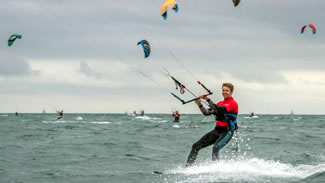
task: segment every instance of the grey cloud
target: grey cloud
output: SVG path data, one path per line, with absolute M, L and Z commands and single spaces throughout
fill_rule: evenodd
M 165 22 L 160 15 L 159 10 L 162 0 L 119 0 L 115 1 L 101 0 L 92 1 L 86 0 L 58 0 L 54 1 L 34 0 L 1 0 L 0 13 L 0 19 L 2 27 L 0 31 L 0 54 L 7 53 L 6 57 L 1 56 L 0 76 L 25 76 L 34 73 L 26 62 L 22 58 L 36 59 L 44 61 L 56 59 L 65 61 L 74 60 L 107 60 L 107 62 L 124 62 L 142 71 L 168 89 L 174 91 L 174 83 L 168 78 L 158 75 L 162 65 L 168 68 L 173 75 L 194 91 L 200 92 L 202 88 L 198 87 L 194 80 L 167 52 L 172 51 L 182 62 L 189 69 L 211 89 L 218 92 L 220 87 L 213 84 L 226 73 L 239 80 L 250 82 L 271 83 L 282 83 L 286 82 L 280 73 L 290 70 L 319 71 L 323 72 L 325 68 L 324 56 L 325 38 L 323 34 L 325 27 L 323 23 L 325 0 L 275 0 L 271 1 L 253 0 L 243 0 L 238 7 L 234 8 L 231 0 L 207 0 L 203 2 L 195 0 L 178 0 L 179 10 L 178 14 L 168 11 L 168 18 Z M 39 96 L 37 92 L 49 96 L 62 96 L 66 103 L 73 105 L 74 101 L 90 102 L 106 97 L 116 99 L 118 95 L 128 100 L 120 100 L 118 104 L 129 106 L 130 102 L 135 105 L 149 101 L 148 96 L 152 96 L 154 102 L 178 102 L 171 96 L 133 70 L 112 76 L 104 72 L 100 74 L 83 61 L 80 65 L 80 72 L 91 77 L 107 77 L 112 82 L 120 82 L 122 87 L 103 87 L 86 83 L 82 85 L 71 83 L 38 83 L 38 81 L 7 79 L 1 81 L 3 85 L 9 86 L 0 88 L 2 94 L 15 94 L 15 96 Z M 240 100 L 247 98 L 254 101 L 245 102 L 249 106 L 256 104 L 260 106 L 267 106 L 266 112 L 278 111 L 278 102 L 272 98 L 275 93 L 270 93 L 269 97 L 265 97 L 265 92 L 259 93 L 248 90 L 236 93 Z M 142 39 L 146 39 L 150 42 L 152 50 L 151 55 L 148 59 L 144 60 L 142 50 L 135 44 Z M 7 49 L 6 42 L 9 36 L 16 31 L 24 37 L 11 49 Z M 300 35 L 301 26 L 308 23 L 314 23 L 317 27 L 318 33 L 312 36 L 308 30 L 305 35 Z M 164 111 L 166 106 L 154 106 L 160 111 Z M 274 107 L 267 105 L 270 101 L 274 103 Z M 115 105 L 110 110 L 117 110 Z M 283 95 L 286 101 L 288 95 Z M 73 106 L 79 108 L 78 103 Z
M 60 95 L 72 93 L 74 95 L 70 97 L 81 96 L 86 96 L 90 97 L 99 96 L 113 96 L 117 95 L 138 96 L 155 96 L 159 90 L 154 85 L 150 85 L 150 87 L 146 88 L 147 92 L 143 92 L 143 88 L 137 88 L 133 85 L 116 88 L 109 87 L 109 85 L 105 87 L 101 86 L 78 85 L 69 83 L 70 84 L 62 83 L 44 83 L 40 84 L 31 82 L 29 83 L 23 83 L 15 81 L 1 81 L 0 84 L 7 87 L 0 87 L 0 93 L 4 95 L 7 94 L 22 95 L 26 95 L 30 96 L 35 95 L 35 96 L 42 95 L 53 95 L 60 94 Z
M 93 77 L 99 79 L 102 77 L 101 74 L 96 72 L 88 66 L 86 62 L 80 62 L 80 72 L 90 77 Z
M 5 76 L 24 76 L 33 74 L 37 74 L 37 71 L 33 71 L 27 62 L 22 58 L 17 56 L 5 54 L 6 53 L 1 53 L 0 60 L 0 75 Z
M 243 71 L 232 72 L 232 74 L 235 78 L 248 82 L 253 82 L 270 83 L 286 83 L 286 81 L 284 77 L 279 72 L 260 70 L 252 70 L 248 71 L 242 70 Z
M 170 10 L 167 22 L 163 20 L 159 13 L 161 1 L 138 0 L 134 1 L 110 1 L 100 0 L 95 3 L 87 0 L 76 1 L 70 0 L 52 1 L 30 0 L 22 4 L 19 0 L 4 1 L 5 6 L 1 7 L 0 18 L 7 29 L 0 29 L 1 40 L 5 40 L 10 32 L 20 30 L 24 37 L 20 44 L 16 45 L 20 52 L 29 57 L 36 58 L 72 58 L 76 59 L 97 58 L 111 60 L 116 60 L 130 64 L 143 64 L 142 54 L 136 45 L 137 41 L 145 38 L 150 41 L 152 48 L 152 53 L 149 59 L 151 63 L 150 67 L 154 70 L 161 64 L 173 62 L 173 58 L 168 55 L 168 51 L 172 51 L 188 67 L 194 72 L 203 66 L 206 72 L 214 72 L 220 70 L 228 72 L 234 76 L 248 80 L 259 80 L 263 82 L 283 82 L 282 77 L 278 74 L 278 70 L 295 69 L 325 69 L 322 59 L 325 55 L 323 51 L 325 47 L 324 36 L 320 36 L 323 28 L 322 21 L 325 17 L 322 13 L 325 2 L 320 0 L 308 1 L 303 0 L 271 1 L 262 1 L 258 0 L 242 1 L 238 8 L 233 8 L 231 0 L 219 1 L 209 0 L 204 3 L 192 0 L 178 2 L 180 10 L 177 14 Z M 313 36 L 308 33 L 302 37 L 299 33 L 301 25 L 313 22 L 320 32 Z M 94 71 L 84 64 L 82 69 L 85 74 L 94 76 Z M 260 76 L 254 78 L 254 72 Z M 10 15 L 10 21 L 6 18 Z

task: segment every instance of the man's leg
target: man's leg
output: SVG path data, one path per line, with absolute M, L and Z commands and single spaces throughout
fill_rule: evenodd
M 218 132 L 221 134 L 217 137 L 219 137 L 216 141 L 213 146 L 212 153 L 212 160 L 219 160 L 219 150 L 225 146 L 231 139 L 233 135 L 233 130 L 224 130 L 226 131 L 222 131 Z
M 218 134 L 216 130 L 214 129 L 203 136 L 200 140 L 196 142 L 192 145 L 192 149 L 188 157 L 188 159 L 186 165 L 187 167 L 192 165 L 194 162 L 198 154 L 199 150 L 201 150 L 201 149 L 211 145 L 215 143 L 215 142 L 218 138 Z

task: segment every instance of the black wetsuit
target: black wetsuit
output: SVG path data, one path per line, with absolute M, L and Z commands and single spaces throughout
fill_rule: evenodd
M 212 160 L 217 160 L 219 157 L 219 150 L 223 147 L 230 141 L 232 137 L 234 132 L 234 128 L 232 128 L 229 126 L 222 127 L 217 125 L 214 129 L 206 134 L 199 140 L 192 145 L 192 149 L 188 157 L 187 161 L 186 166 L 191 166 L 194 162 L 198 154 L 198 153 L 201 149 L 211 145 L 213 145 L 212 154 Z M 222 120 L 220 116 L 224 116 L 227 111 L 225 107 L 223 106 L 217 106 L 210 100 L 208 100 L 209 106 L 212 107 L 208 110 L 206 109 L 201 105 L 199 106 L 201 111 L 204 115 L 215 115 L 216 119 L 218 120 Z
M 61 119 L 63 116 L 63 111 L 59 112 L 58 111 L 59 117 L 57 117 L 57 119 Z
M 207 147 L 208 146 L 213 145 L 212 156 L 212 160 L 217 160 L 219 157 L 219 150 L 230 141 L 233 134 L 233 131 L 229 131 L 227 127 L 220 127 L 216 126 L 214 129 L 206 134 L 199 140 L 192 145 L 192 149 L 188 157 L 187 163 L 187 167 L 194 163 L 199 151 L 203 148 Z M 227 137 L 227 138 L 224 137 L 228 136 Z

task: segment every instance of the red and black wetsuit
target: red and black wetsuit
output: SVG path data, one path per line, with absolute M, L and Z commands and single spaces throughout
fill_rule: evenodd
M 61 119 L 62 118 L 64 113 L 62 112 L 64 111 L 60 111 L 58 112 L 59 116 L 57 119 Z
M 192 145 L 192 149 L 188 157 L 186 166 L 189 166 L 194 163 L 198 153 L 201 149 L 211 145 L 213 145 L 212 159 L 215 160 L 219 158 L 219 150 L 227 144 L 231 140 L 235 127 L 236 123 L 235 123 L 238 111 L 238 105 L 236 101 L 231 97 L 214 104 L 210 99 L 207 99 L 210 108 L 208 110 L 201 105 L 199 107 L 201 111 L 204 115 L 215 115 L 216 119 L 216 127 L 211 131 L 206 134 L 199 140 Z
M 180 117 L 180 114 L 178 112 L 174 112 L 176 113 L 173 113 L 174 121 L 179 121 Z

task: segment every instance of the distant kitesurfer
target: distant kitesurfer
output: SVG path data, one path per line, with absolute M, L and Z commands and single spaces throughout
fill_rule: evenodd
M 144 116 L 144 110 L 141 110 L 141 111 L 140 115 L 143 116 Z
M 232 96 L 234 88 L 231 83 L 223 83 L 222 88 L 222 94 L 225 100 L 220 101 L 216 104 L 211 101 L 206 95 L 201 95 L 200 98 L 195 101 L 204 115 L 214 115 L 216 119 L 216 127 L 211 131 L 206 134 L 199 140 L 192 145 L 192 149 L 188 157 L 186 165 L 187 167 L 192 165 L 197 157 L 198 153 L 201 149 L 211 145 L 213 145 L 212 160 L 219 160 L 219 150 L 225 146 L 231 139 L 235 130 L 237 130 L 236 120 L 238 112 L 238 105 Z M 206 109 L 201 103 L 201 99 L 205 99 L 207 101 L 210 108 Z
M 193 126 L 192 127 L 193 121 L 191 121 L 188 126 L 190 128 L 194 127 Z
M 61 111 L 57 111 L 57 112 L 59 115 L 57 119 L 61 119 L 62 118 L 64 113 L 62 109 Z
M 174 122 L 179 122 L 180 116 L 179 112 L 176 110 L 176 111 L 172 113 L 174 114 L 172 114 L 174 118 Z
M 18 112 L 15 112 L 15 116 L 18 116 Z
M 253 117 L 254 116 L 254 112 L 251 112 L 250 117 Z

